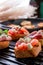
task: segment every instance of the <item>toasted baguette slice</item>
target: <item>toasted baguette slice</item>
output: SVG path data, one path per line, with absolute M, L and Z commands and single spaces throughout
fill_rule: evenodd
M 39 41 L 41 44 L 42 47 L 43 45 L 43 39 L 39 39 Z
M 43 22 L 40 22 L 40 24 L 39 22 L 37 26 L 39 27 L 43 27 Z
M 22 21 L 21 24 L 23 26 L 27 25 L 31 25 L 31 21 Z
M 8 35 L 12 37 L 12 40 L 16 40 L 23 37 L 27 35 L 29 35 L 28 29 L 27 31 L 25 28 L 21 27 L 19 31 L 19 27 L 17 31 L 15 27 L 15 29 L 11 29 L 8 31 Z
M 41 50 L 41 45 L 40 42 L 38 46 L 34 46 L 31 50 L 23 50 L 21 51 L 15 48 L 14 47 L 15 56 L 18 58 L 23 58 L 34 57 L 38 56 L 38 55 Z
M 9 45 L 9 41 L 0 41 L 0 49 L 3 49 L 8 47 Z
M 41 49 L 41 43 L 39 43 L 39 46 L 35 46 L 32 50 L 33 57 L 39 56 L 37 55 L 40 53 Z

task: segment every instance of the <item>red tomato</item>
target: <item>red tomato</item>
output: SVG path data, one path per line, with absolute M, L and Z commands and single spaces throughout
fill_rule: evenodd
M 18 32 L 15 32 L 14 29 L 10 29 L 8 32 L 9 35 L 13 35 L 20 34 L 25 34 L 23 33 L 28 34 L 29 32 L 27 30 L 22 27 L 19 31 L 18 29 Z
M 16 45 L 17 46 L 21 44 L 20 42 L 17 42 Z
M 25 34 L 29 33 L 26 29 L 22 27 L 20 30 L 20 33 L 27 33 Z
M 8 32 L 8 34 L 13 35 L 14 33 L 14 32 L 11 28 Z
M 33 39 L 33 41 L 32 39 L 30 43 L 32 44 L 32 46 L 38 45 L 39 41 L 37 39 Z
M 17 31 L 16 33 L 14 29 L 11 29 L 8 31 L 8 35 L 13 36 L 13 37 L 17 35 Z
M 42 35 L 40 34 L 35 34 L 33 37 L 33 38 L 38 39 L 42 39 Z
M 18 49 L 21 50 L 27 50 L 27 44 L 25 43 L 20 43 L 22 44 L 18 45 Z

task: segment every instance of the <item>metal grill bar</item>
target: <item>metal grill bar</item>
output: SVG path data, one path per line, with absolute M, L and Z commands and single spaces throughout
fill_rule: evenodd
M 16 42 L 12 41 L 11 40 L 9 47 L 10 48 L 5 49 L 0 51 L 0 65 L 43 65 L 43 49 L 41 52 L 38 56 L 39 57 L 33 58 L 21 59 L 17 59 L 15 56 L 14 51 L 14 47 Z M 16 21 L 9 22 L 9 21 L 6 23 L 5 21 L 4 25 L 5 24 L 9 24 L 13 22 L 13 24 L 19 24 L 22 23 L 20 22 L 24 20 L 16 20 Z M 34 20 L 36 19 L 32 20 L 34 19 L 31 20 L 33 24 L 34 22 L 35 26 L 39 21 L 43 21 L 43 19 Z M 38 29 L 33 29 L 36 30 Z M 28 19 L 27 18 L 27 20 L 28 20 Z M 42 29 L 43 29 L 43 28 L 42 27 Z
M 10 46 L 8 47 L 10 48 L 8 48 L 5 50 L 6 49 L 2 50 L 4 52 L 0 52 L 0 57 L 1 61 L 0 59 L 0 64 L 5 65 L 14 65 L 12 64 L 19 65 L 26 65 L 24 63 L 17 61 L 14 53 L 14 48 L 15 42 L 11 42 Z M 7 51 L 6 52 L 6 50 L 7 50 Z
M 9 47 L 8 49 L 7 47 L 7 52 L 4 48 L 3 52 L 0 53 L 0 60 L 1 58 L 0 63 L 2 65 L 10 65 L 8 64 L 12 65 L 16 64 L 14 65 L 26 65 L 24 64 L 29 65 L 29 64 L 32 65 L 30 64 L 36 65 L 40 64 L 41 65 L 41 62 L 43 65 L 43 51 L 41 51 L 41 52 L 37 58 L 32 59 L 28 58 L 30 59 L 23 59 L 19 61 L 16 59 L 14 52 L 14 48 L 15 42 L 11 42 L 10 46 Z
M 7 58 L 2 56 L 0 57 L 11 62 L 22 65 L 26 65 L 25 64 L 14 60 L 14 58 L 11 59 L 11 57 Z

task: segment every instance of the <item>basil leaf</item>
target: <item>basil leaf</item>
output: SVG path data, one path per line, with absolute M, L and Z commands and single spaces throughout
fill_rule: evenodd
M 6 30 L 2 31 L 6 34 L 8 33 L 8 30 Z

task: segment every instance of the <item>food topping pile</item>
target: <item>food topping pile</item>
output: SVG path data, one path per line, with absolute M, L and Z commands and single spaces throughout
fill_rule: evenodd
M 10 39 L 13 39 L 8 35 L 7 34 L 8 30 L 4 30 L 0 29 L 0 41 L 12 40 Z

